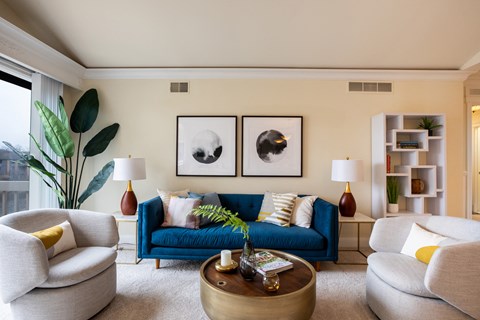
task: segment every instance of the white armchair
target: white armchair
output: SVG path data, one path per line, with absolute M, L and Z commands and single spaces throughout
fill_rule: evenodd
M 370 240 L 370 245 L 376 252 L 369 256 L 366 280 L 366 291 L 367 301 L 370 307 L 381 320 L 396 319 L 449 319 L 480 319 L 480 222 L 460 218 L 433 216 L 410 216 L 408 217 L 386 218 L 377 220 L 374 226 Z M 414 222 L 430 231 L 450 238 L 446 244 L 435 251 L 428 265 L 411 257 L 400 253 Z
M 15 319 L 88 319 L 105 307 L 116 296 L 116 252 L 113 247 L 118 243 L 118 232 L 114 217 L 111 215 L 82 210 L 42 209 L 19 212 L 0 217 L 0 299 L 5 303 L 10 303 L 12 314 Z M 50 259 L 41 240 L 28 234 L 60 224 L 68 220 L 72 227 L 77 247 L 61 253 Z

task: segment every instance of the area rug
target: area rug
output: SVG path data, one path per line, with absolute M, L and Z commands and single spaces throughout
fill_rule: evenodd
M 183 319 L 209 319 L 202 309 L 199 294 L 199 270 L 202 262 L 195 261 L 161 260 L 161 269 L 156 270 L 154 260 L 144 260 L 137 264 L 117 264 L 118 277 L 117 296 L 107 307 L 92 319 L 96 320 L 117 319 L 170 319 L 174 320 Z M 329 262 L 321 263 L 322 271 L 317 273 L 317 296 L 316 305 L 312 320 L 329 319 L 361 320 L 368 319 L 377 319 L 367 305 L 365 295 L 365 277 L 366 265 L 339 265 Z M 117 261 L 122 262 L 133 261 L 132 253 L 121 249 Z M 0 319 L 4 320 L 11 319 L 8 305 L 0 304 Z

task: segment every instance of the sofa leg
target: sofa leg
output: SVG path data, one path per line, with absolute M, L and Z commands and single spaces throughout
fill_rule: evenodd
M 160 259 L 155 259 L 155 268 L 158 269 L 160 268 Z
M 317 272 L 321 271 L 321 268 L 320 261 L 314 261 L 316 262 L 312 262 L 312 264 L 314 268 Z

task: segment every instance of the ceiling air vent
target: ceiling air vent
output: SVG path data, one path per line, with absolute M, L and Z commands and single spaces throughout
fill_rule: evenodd
M 470 95 L 473 96 L 480 96 L 480 88 L 471 88 L 469 91 Z
M 349 92 L 379 92 L 388 93 L 392 92 L 392 83 L 390 82 L 349 82 Z
M 187 82 L 171 82 L 170 85 L 170 92 L 173 93 L 188 93 L 189 91 L 189 83 Z

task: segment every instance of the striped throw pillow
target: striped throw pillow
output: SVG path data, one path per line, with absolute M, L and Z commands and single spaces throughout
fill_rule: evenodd
M 279 193 L 267 192 L 264 196 L 262 207 L 257 220 L 263 222 L 270 223 L 284 227 L 290 227 L 290 221 L 294 206 L 297 195 L 293 193 L 285 193 L 283 194 Z

